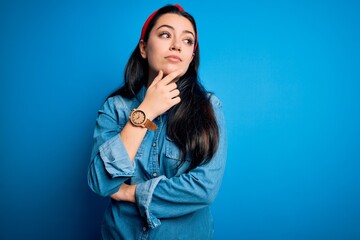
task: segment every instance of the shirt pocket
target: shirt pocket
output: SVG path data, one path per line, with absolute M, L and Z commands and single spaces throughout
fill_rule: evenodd
M 181 160 L 181 152 L 179 148 L 177 146 L 174 141 L 167 136 L 166 135 L 165 146 L 165 156 L 168 158 L 175 160 Z
M 190 164 L 190 160 L 188 156 L 185 157 L 185 161 L 182 165 L 181 162 L 181 152 L 179 148 L 172 139 L 167 136 L 166 135 L 165 144 L 164 159 L 163 163 L 164 169 L 165 172 L 167 177 L 171 177 L 176 176 L 182 173 L 184 173 L 189 166 Z

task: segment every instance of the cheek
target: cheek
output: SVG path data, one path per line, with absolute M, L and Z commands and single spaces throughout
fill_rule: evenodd
M 186 60 L 190 65 L 190 63 L 192 60 L 194 56 L 194 54 L 193 50 L 189 48 L 190 49 L 186 49 L 186 53 L 184 53 L 184 57 L 185 55 L 184 59 L 186 59 Z
M 150 45 L 147 52 L 148 60 L 148 64 L 151 66 L 157 66 L 161 61 L 161 55 L 162 57 L 161 49 L 155 46 L 151 45 Z
M 185 66 L 186 65 L 188 67 L 192 61 L 193 59 L 193 55 L 191 54 L 190 56 L 183 60 L 185 61 L 183 62 Z
M 157 55 L 156 53 L 152 51 L 148 51 L 148 59 L 147 57 L 148 65 L 151 67 L 155 67 L 158 63 Z

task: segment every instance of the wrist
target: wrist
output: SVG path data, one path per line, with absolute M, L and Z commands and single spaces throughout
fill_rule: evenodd
M 137 109 L 142 110 L 145 114 L 147 118 L 151 121 L 157 117 L 157 114 L 153 112 L 151 107 L 147 107 L 147 105 L 142 103 L 142 104 L 139 105 Z
M 113 199 L 117 201 L 123 201 L 135 203 L 136 201 L 136 186 L 138 185 L 129 185 L 124 183 L 124 184 L 121 185 L 118 191 L 110 196 Z

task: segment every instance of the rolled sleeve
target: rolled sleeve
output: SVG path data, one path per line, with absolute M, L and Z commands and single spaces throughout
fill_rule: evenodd
M 123 176 L 133 176 L 135 171 L 135 164 L 129 160 L 129 157 L 125 148 L 121 140 L 119 135 L 116 135 L 102 145 L 100 146 L 99 150 L 102 161 L 103 160 L 105 168 L 107 171 L 113 178 Z
M 123 126 L 124 126 L 127 121 L 127 116 L 129 109 L 125 106 L 127 106 L 119 96 L 118 96 L 107 99 L 107 100 L 99 111 L 97 116 L 93 139 L 94 139 L 90 163 L 88 169 L 88 185 L 93 191 L 101 196 L 108 196 L 116 192 L 123 183 L 132 177 L 135 173 L 135 163 L 131 162 L 126 150 L 119 135 Z
M 156 187 L 161 180 L 167 178 L 164 176 L 160 176 L 154 179 L 138 184 L 136 188 L 136 199 L 137 203 L 141 216 L 145 217 L 150 228 L 155 228 L 161 224 L 160 220 L 153 215 L 150 211 L 150 204 L 152 199 L 153 193 Z

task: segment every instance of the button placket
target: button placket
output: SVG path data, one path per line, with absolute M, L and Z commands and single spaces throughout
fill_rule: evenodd
M 149 172 L 153 178 L 155 178 L 159 176 L 159 152 L 158 154 L 159 148 L 158 150 L 159 144 L 159 138 L 161 131 L 162 127 L 162 123 L 161 118 L 159 115 L 155 120 L 156 123 L 158 127 L 157 130 L 154 131 L 154 137 L 151 146 L 150 158 L 149 167 Z

